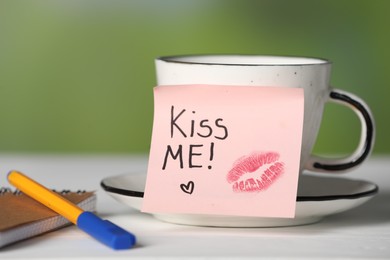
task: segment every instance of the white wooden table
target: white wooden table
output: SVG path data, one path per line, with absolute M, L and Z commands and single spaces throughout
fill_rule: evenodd
M 367 203 L 349 211 L 328 217 L 319 223 L 304 226 L 271 228 L 216 228 L 185 226 L 160 222 L 149 215 L 137 212 L 119 203 L 106 194 L 100 187 L 101 179 L 123 173 L 135 171 L 147 171 L 147 156 L 121 155 L 32 155 L 0 154 L 0 186 L 9 186 L 6 180 L 6 174 L 12 169 L 22 171 L 50 188 L 61 189 L 76 189 L 96 190 L 98 198 L 97 210 L 99 215 L 129 230 L 137 236 L 138 242 L 135 248 L 123 251 L 115 251 L 95 241 L 75 227 L 69 227 L 0 249 L 0 259 L 94 259 L 98 258 L 111 259 L 118 258 L 141 259 L 159 258 L 164 259 L 207 259 L 212 258 L 235 259 L 251 258 L 280 259 L 390 259 L 390 156 L 372 157 L 357 170 L 343 175 L 342 177 L 367 180 L 379 184 L 379 193 Z

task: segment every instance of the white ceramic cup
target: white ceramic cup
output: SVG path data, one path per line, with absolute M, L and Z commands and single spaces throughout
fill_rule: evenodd
M 375 135 L 374 120 L 368 107 L 361 99 L 350 93 L 332 88 L 329 84 L 331 68 L 331 62 L 323 59 L 300 57 L 247 55 L 195 55 L 191 56 L 173 56 L 156 58 L 157 85 L 180 85 L 197 84 L 220 85 L 234 85 L 304 88 L 304 120 L 300 167 L 300 172 L 307 170 L 318 172 L 342 172 L 360 165 L 369 155 L 373 146 Z M 351 108 L 359 117 L 361 124 L 361 137 L 358 147 L 349 157 L 333 159 L 318 157 L 311 154 L 321 123 L 324 106 L 326 102 L 335 102 Z

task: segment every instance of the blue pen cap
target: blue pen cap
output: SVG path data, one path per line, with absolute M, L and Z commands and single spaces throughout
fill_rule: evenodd
M 99 241 L 114 249 L 128 249 L 132 247 L 136 242 L 135 236 L 127 231 L 107 220 L 103 220 L 91 212 L 85 211 L 78 216 L 77 222 L 77 226 L 84 231 Z

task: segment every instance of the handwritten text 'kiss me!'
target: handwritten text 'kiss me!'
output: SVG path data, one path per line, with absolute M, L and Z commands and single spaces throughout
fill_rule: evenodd
M 170 135 L 171 139 L 178 138 L 190 138 L 199 137 L 208 142 L 202 143 L 191 144 L 184 146 L 180 144 L 173 145 L 169 144 L 167 145 L 163 163 L 162 170 L 165 170 L 169 161 L 173 161 L 169 163 L 177 163 L 181 170 L 185 167 L 192 168 L 202 168 L 203 166 L 195 162 L 194 157 L 198 157 L 207 155 L 210 163 L 214 157 L 214 142 L 208 140 L 212 139 L 225 140 L 228 136 L 228 129 L 224 123 L 222 118 L 217 118 L 212 120 L 208 119 L 196 120 L 185 120 L 184 117 L 191 113 L 195 115 L 196 111 L 189 112 L 185 109 L 176 109 L 175 106 L 171 106 L 170 117 Z M 209 164 L 208 169 L 213 168 Z

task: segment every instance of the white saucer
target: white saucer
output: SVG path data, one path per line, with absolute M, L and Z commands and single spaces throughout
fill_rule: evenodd
M 307 224 L 317 222 L 326 216 L 342 212 L 356 207 L 366 202 L 378 192 L 378 188 L 376 184 L 361 180 L 355 180 L 336 177 L 305 175 L 300 176 L 296 209 L 296 215 L 294 219 L 279 218 L 244 217 L 230 216 L 206 215 L 180 214 L 152 214 L 158 219 L 168 222 L 179 224 L 206 226 L 233 227 L 264 227 L 287 226 Z M 101 181 L 101 185 L 104 190 L 115 199 L 124 204 L 138 210 L 141 209 L 144 192 L 146 177 L 146 173 L 130 173 L 106 178 Z

